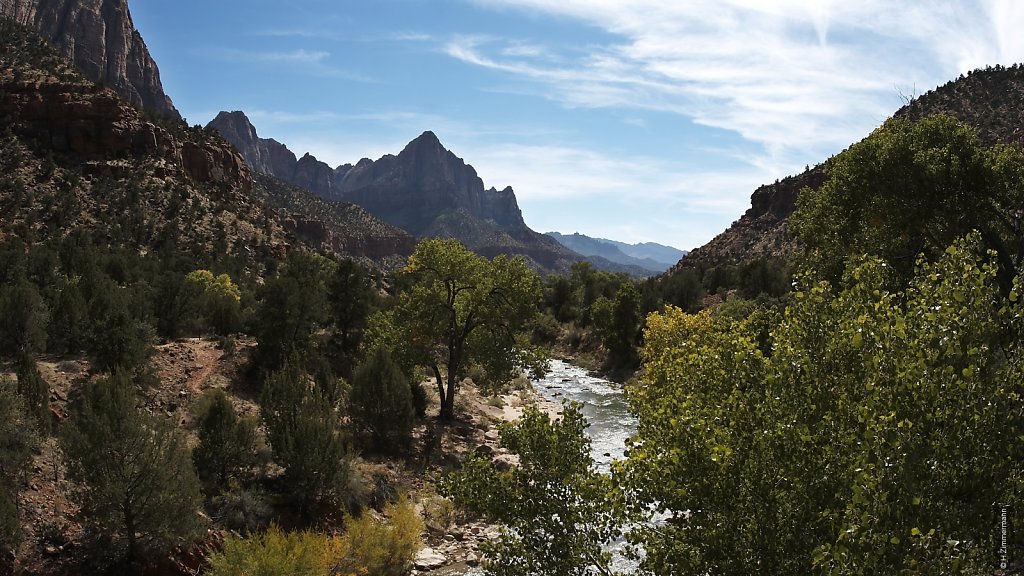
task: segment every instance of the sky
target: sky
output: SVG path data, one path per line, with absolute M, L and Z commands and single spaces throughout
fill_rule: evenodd
M 299 156 L 307 152 L 333 166 L 396 153 L 425 130 L 432 130 L 446 147 L 475 168 L 487 187 L 513 186 L 527 225 L 538 231 L 574 232 L 632 243 L 652 241 L 688 250 L 706 243 L 743 214 L 755 189 L 821 162 L 869 134 L 906 101 L 975 68 L 1024 61 L 1024 3 L 1013 0 L 920 0 L 321 0 L 129 0 L 134 22 L 159 66 L 165 90 L 190 124 L 207 124 L 221 110 L 244 110 L 261 136 L 281 141 Z

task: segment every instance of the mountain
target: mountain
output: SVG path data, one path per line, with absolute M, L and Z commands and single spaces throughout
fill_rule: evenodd
M 238 149 L 254 171 L 270 175 L 307 190 L 327 200 L 357 204 L 382 220 L 417 237 L 455 237 L 476 252 L 488 257 L 504 254 L 521 255 L 542 271 L 567 271 L 572 263 L 583 259 L 556 241 L 532 230 L 525 224 L 512 188 L 486 188 L 474 168 L 443 146 L 435 134 L 428 131 L 413 140 L 397 155 L 386 155 L 375 161 L 364 158 L 354 165 L 347 164 L 333 168 L 307 153 L 299 159 L 284 145 L 272 139 L 261 138 L 243 112 L 220 112 L 206 127 L 221 134 Z
M 686 252 L 667 246 L 651 242 L 636 244 L 629 244 L 601 238 L 594 238 L 577 233 L 569 235 L 564 235 L 557 232 L 547 232 L 546 235 L 552 237 L 571 250 L 588 257 L 597 256 L 612 262 L 626 266 L 638 267 L 644 271 L 642 275 L 647 276 L 664 272 L 679 260 Z
M 158 68 L 141 36 L 134 26 L 126 0 L 0 0 L 0 15 L 25 25 L 33 26 L 91 80 L 110 87 L 129 103 L 164 118 L 180 120 L 180 115 L 163 89 Z
M 239 152 L 216 133 L 174 122 L 156 122 L 111 90 L 87 79 L 32 29 L 0 17 L 0 239 L 10 235 L 33 241 L 57 240 L 84 232 L 106 243 L 132 248 L 142 253 L 172 248 L 190 253 L 203 262 L 218 254 L 234 258 L 256 273 L 263 258 L 283 256 L 291 245 L 306 243 L 325 250 L 384 263 L 410 254 L 414 244 L 412 237 L 355 206 L 331 204 L 305 191 L 285 188 L 283 184 L 255 179 Z
M 690 252 L 669 271 L 670 275 L 682 269 L 739 264 L 767 258 L 790 258 L 796 251 L 799 243 L 788 232 L 787 217 L 795 211 L 798 194 L 805 186 L 816 190 L 825 180 L 824 165 L 818 165 L 801 173 L 758 188 L 751 196 L 751 207 L 731 226 L 706 244 Z M 997 66 L 971 72 L 913 99 L 894 113 L 895 117 L 919 118 L 940 113 L 950 115 L 978 129 L 982 141 L 989 145 L 1024 141 L 1024 67 L 1017 65 L 1010 67 Z
M 383 222 L 358 205 L 327 201 L 303 189 L 266 174 L 255 173 L 253 194 L 271 208 L 279 211 L 283 227 L 317 249 L 364 258 L 388 268 L 396 268 L 404 265 L 406 257 L 414 251 L 416 242 L 414 237 L 402 230 Z

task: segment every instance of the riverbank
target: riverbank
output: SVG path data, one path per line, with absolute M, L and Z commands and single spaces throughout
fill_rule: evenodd
M 496 400 L 480 395 L 470 383 L 459 393 L 463 395 L 461 402 L 457 401 L 459 421 L 452 426 L 453 434 L 446 438 L 450 449 L 461 454 L 460 461 L 474 452 L 490 458 L 497 468 L 506 468 L 518 463 L 516 457 L 502 448 L 498 441 L 497 426 L 504 421 L 511 421 L 521 416 L 525 407 L 534 406 L 554 417 L 560 414 L 563 400 L 580 402 L 584 416 L 590 424 L 587 430 L 596 466 L 607 471 L 613 459 L 622 458 L 626 439 L 635 429 L 636 421 L 630 413 L 622 393 L 622 386 L 596 376 L 584 368 L 557 359 L 551 361 L 550 372 L 541 380 L 531 383 L 531 387 L 501 396 Z M 428 530 L 427 545 L 429 549 L 424 555 L 436 553 L 448 560 L 445 565 L 430 569 L 421 569 L 414 573 L 434 576 L 465 575 L 480 561 L 479 544 L 497 535 L 497 528 L 480 521 L 456 518 L 444 531 Z M 465 428 L 463 423 L 472 423 L 473 432 L 460 437 L 457 430 Z M 432 496 L 428 495 L 423 501 L 429 507 Z
M 454 508 L 451 502 L 437 495 L 433 487 L 442 476 L 474 454 L 489 458 L 497 469 L 507 469 L 518 464 L 518 458 L 500 445 L 499 424 L 519 419 L 527 407 L 535 407 L 555 418 L 560 414 L 561 404 L 545 397 L 531 384 L 498 396 L 483 395 L 469 379 L 461 383 L 456 402 L 456 421 L 443 425 L 433 419 L 440 407 L 431 381 L 422 384 L 429 391 L 428 421 L 416 429 L 415 436 L 424 448 L 424 454 L 431 454 L 430 435 L 436 435 L 439 455 L 435 458 L 426 457 L 422 482 L 410 477 L 409 482 L 418 485 L 412 496 L 425 523 L 424 546 L 417 558 L 413 575 L 450 576 L 461 575 L 480 564 L 479 544 L 497 537 L 499 528 L 481 519 L 467 518 Z

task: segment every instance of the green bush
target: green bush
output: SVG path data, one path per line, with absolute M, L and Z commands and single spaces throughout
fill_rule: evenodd
M 411 430 L 415 417 L 412 390 L 407 379 L 398 365 L 393 361 L 389 352 L 384 347 L 378 347 L 354 373 L 349 402 L 352 418 L 362 437 L 367 439 L 369 448 L 384 452 L 394 452 L 408 446 Z

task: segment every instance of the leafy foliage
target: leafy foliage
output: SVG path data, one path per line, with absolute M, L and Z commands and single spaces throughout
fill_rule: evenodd
M 197 525 L 197 511 L 201 502 L 199 486 L 187 448 L 171 423 L 140 411 L 137 406 L 135 387 L 125 372 L 118 371 L 89 385 L 78 409 L 62 433 L 62 447 L 67 458 L 68 476 L 80 486 L 74 495 L 84 519 L 95 533 L 124 545 L 128 559 L 145 553 L 166 551 L 178 538 L 190 536 Z
M 244 538 L 228 538 L 221 550 L 210 557 L 211 576 L 263 576 L 324 575 L 353 576 L 367 574 L 378 576 L 400 576 L 407 573 L 412 560 L 420 546 L 419 534 L 422 529 L 422 524 L 410 503 L 405 502 L 385 508 L 386 520 L 379 520 L 367 515 L 357 519 L 350 519 L 345 533 L 338 537 L 309 531 L 284 533 L 276 526 L 271 526 L 265 533 Z
M 500 384 L 510 381 L 523 371 L 538 366 L 537 353 L 523 338 L 523 332 L 529 320 L 535 316 L 540 298 L 540 280 L 523 259 L 500 256 L 490 261 L 471 252 L 456 240 L 428 239 L 419 243 L 405 270 L 409 277 L 409 288 L 400 294 L 393 309 L 377 313 L 371 320 L 369 348 L 384 346 L 396 351 L 400 361 L 407 364 L 427 366 L 432 370 L 440 397 L 442 420 L 454 417 L 454 401 L 458 384 L 471 364 L 480 365 L 490 381 Z
M 844 263 L 850 255 L 869 254 L 879 256 L 895 268 L 901 280 L 911 277 L 919 252 L 935 260 L 954 240 L 976 229 L 988 247 L 996 250 L 1007 280 L 1020 269 L 1022 232 L 1018 212 L 1024 200 L 1024 149 L 1016 145 L 987 148 L 982 144 L 977 131 L 951 117 L 938 115 L 913 122 L 907 119 L 891 119 L 865 139 L 826 163 L 827 181 L 818 190 L 806 189 L 799 195 L 797 211 L 789 218 L 793 232 L 804 242 L 811 265 L 834 281 L 840 277 Z
M 615 471 L 634 513 L 644 513 L 652 504 L 670 513 L 667 522 L 642 527 L 633 534 L 646 551 L 642 568 L 651 573 L 782 574 L 832 573 L 988 574 L 994 528 L 992 502 L 1017 503 L 1021 486 L 1019 438 L 1024 424 L 1019 408 L 1022 383 L 1021 314 L 1016 291 L 1003 298 L 996 281 L 997 268 L 976 237 L 954 244 L 933 264 L 922 262 L 907 289 L 890 293 L 892 269 L 874 258 L 852 267 L 842 290 L 808 277 L 766 346 L 760 344 L 757 314 L 740 321 L 707 313 L 690 316 L 674 308 L 648 318 L 643 385 L 630 389 L 629 400 L 641 423 L 627 459 Z
M 269 370 L 276 369 L 290 354 L 296 354 L 300 358 L 310 357 L 317 346 L 316 333 L 325 320 L 328 308 L 326 297 L 327 262 L 322 256 L 296 251 L 290 254 L 278 276 L 268 281 L 261 293 L 261 301 L 256 329 L 260 362 Z
M 31 415 L 35 422 L 36 429 L 41 433 L 48 434 L 52 432 L 52 421 L 49 406 L 50 391 L 49 386 L 39 373 L 35 360 L 29 356 L 25 356 L 20 363 L 17 374 L 18 383 L 17 388 L 18 394 L 22 397 L 27 413 Z
M 237 330 L 240 324 L 241 312 L 240 308 L 241 292 L 226 273 L 215 276 L 210 270 L 200 269 L 189 273 L 185 277 L 185 283 L 205 324 L 212 328 L 217 334 L 228 334 Z
M 566 404 L 561 419 L 554 421 L 538 410 L 529 407 L 516 423 L 503 423 L 500 428 L 502 444 L 519 456 L 520 465 L 507 472 L 496 471 L 487 458 L 471 458 L 461 469 L 445 478 L 439 488 L 459 505 L 506 525 L 498 539 L 484 544 L 486 574 L 498 576 L 529 574 L 582 575 L 595 573 L 611 574 L 609 554 L 602 549 L 621 534 L 622 505 L 608 477 L 597 472 L 590 454 L 590 441 L 584 432 L 586 425 L 578 404 Z

